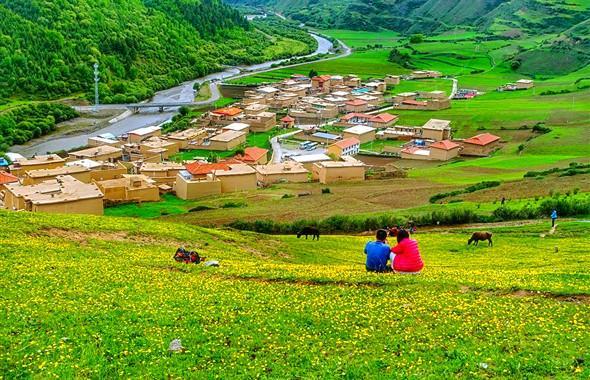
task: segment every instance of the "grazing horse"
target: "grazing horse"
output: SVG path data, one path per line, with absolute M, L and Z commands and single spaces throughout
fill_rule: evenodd
M 488 232 L 474 232 L 471 237 L 468 241 L 468 245 L 471 245 L 472 241 L 474 243 L 474 247 L 478 245 L 479 241 L 483 241 L 487 240 L 488 242 L 488 246 L 493 246 L 492 237 L 492 233 Z
M 297 233 L 297 238 L 299 238 L 304 235 L 306 239 L 308 239 L 308 235 L 312 235 L 312 240 L 316 240 L 315 239 L 319 240 L 320 236 L 320 233 L 318 229 L 313 227 L 304 227 L 302 230 Z

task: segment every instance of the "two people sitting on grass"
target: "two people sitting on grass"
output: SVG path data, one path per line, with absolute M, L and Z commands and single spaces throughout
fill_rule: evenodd
M 366 260 L 366 270 L 372 272 L 386 272 L 407 273 L 419 273 L 424 266 L 419 250 L 417 241 L 411 239 L 408 230 L 399 230 L 397 234 L 397 245 L 392 248 L 388 245 L 387 238 L 388 234 L 386 230 L 378 230 L 376 234 L 376 240 L 367 243 L 365 248 Z

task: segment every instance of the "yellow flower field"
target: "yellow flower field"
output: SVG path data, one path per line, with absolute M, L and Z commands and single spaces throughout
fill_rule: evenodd
M 418 277 L 365 273 L 362 249 L 368 237 L 322 236 L 320 242 L 300 240 L 293 236 L 268 236 L 224 230 L 209 230 L 187 225 L 140 220 L 81 216 L 53 216 L 1 212 L 0 219 L 0 377 L 9 378 L 359 378 L 585 378 L 590 377 L 590 248 L 589 224 L 582 221 L 562 222 L 557 234 L 541 238 L 545 225 L 494 229 L 495 247 L 466 247 L 469 230 L 416 234 L 427 266 Z M 196 249 L 203 255 L 221 262 L 220 268 L 180 264 L 171 259 L 178 245 Z M 168 353 L 169 342 L 178 338 L 186 349 L 184 353 Z

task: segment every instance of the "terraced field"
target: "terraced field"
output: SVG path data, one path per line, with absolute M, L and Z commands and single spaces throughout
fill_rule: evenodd
M 561 222 L 556 234 L 539 237 L 548 230 L 546 225 L 495 227 L 495 247 L 466 247 L 469 230 L 449 230 L 417 235 L 426 265 L 423 275 L 413 276 L 368 274 L 364 271 L 362 248 L 368 237 L 323 236 L 319 242 L 299 240 L 292 236 L 269 236 L 221 230 L 208 230 L 180 224 L 101 217 L 64 216 L 59 217 L 1 212 L 0 286 L 3 290 L 0 305 L 0 372 L 8 378 L 118 378 L 123 377 L 190 378 L 389 378 L 393 377 L 524 378 L 548 377 L 583 378 L 590 376 L 588 347 L 590 343 L 590 262 L 586 221 Z M 170 257 L 181 244 L 222 263 L 218 269 L 175 263 Z M 168 346 L 173 339 L 181 339 L 185 352 L 169 353 Z

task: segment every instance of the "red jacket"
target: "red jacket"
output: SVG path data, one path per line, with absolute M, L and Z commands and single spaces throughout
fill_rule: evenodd
M 419 272 L 425 266 L 420 255 L 417 241 L 412 239 L 406 238 L 392 248 L 392 252 L 396 255 L 392 267 L 394 270 L 402 272 Z

